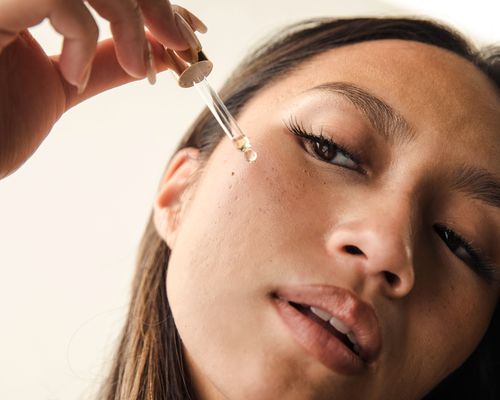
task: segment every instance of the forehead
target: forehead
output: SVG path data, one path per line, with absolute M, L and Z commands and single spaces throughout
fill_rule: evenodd
M 466 151 L 471 145 L 474 150 L 484 149 L 480 157 L 486 162 L 485 167 L 499 171 L 496 160 L 500 151 L 500 97 L 493 83 L 474 65 L 461 57 L 449 51 L 433 46 L 411 41 L 390 39 L 365 42 L 339 47 L 320 54 L 303 63 L 285 78 L 275 83 L 256 98 L 257 103 L 261 97 L 262 105 L 268 112 L 272 102 L 277 107 L 284 104 L 290 99 L 313 87 L 329 82 L 347 82 L 355 84 L 383 100 L 403 116 L 420 136 L 427 141 L 426 145 L 441 146 L 443 142 L 457 144 L 456 149 Z

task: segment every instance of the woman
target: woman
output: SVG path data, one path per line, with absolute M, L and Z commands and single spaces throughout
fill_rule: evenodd
M 499 176 L 500 72 L 498 55 L 480 57 L 460 37 L 428 22 L 396 19 L 324 20 L 294 25 L 248 58 L 224 87 L 224 97 L 260 156 L 253 166 L 244 162 L 207 112 L 198 119 L 179 146 L 167 168 L 141 248 L 129 316 L 103 398 L 298 399 L 342 399 L 497 398 L 498 356 L 495 344 L 498 316 L 488 330 L 498 299 Z M 317 332 L 311 324 L 322 324 L 311 310 L 297 303 L 320 308 L 319 315 L 334 316 L 353 333 L 360 349 L 356 349 L 345 335 L 334 333 L 342 342 Z
M 101 392 L 102 399 L 350 399 L 497 398 L 498 352 L 494 339 L 498 332 L 499 250 L 497 245 L 500 195 L 498 155 L 500 114 L 500 83 L 499 56 L 475 53 L 462 38 L 431 22 L 403 19 L 328 19 L 305 22 L 289 28 L 243 62 L 221 92 L 260 156 L 255 164 L 246 164 L 206 111 L 196 121 L 169 162 L 141 246 L 129 315 L 110 375 Z

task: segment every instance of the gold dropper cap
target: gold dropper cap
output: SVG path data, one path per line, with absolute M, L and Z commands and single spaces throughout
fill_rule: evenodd
M 166 49 L 166 52 L 172 65 L 171 70 L 180 86 L 184 88 L 192 87 L 196 83 L 201 82 L 205 77 L 209 75 L 213 68 L 213 64 L 206 56 L 202 50 L 195 52 L 197 51 L 190 50 L 191 60 L 189 62 L 182 58 L 174 51 L 170 49 Z

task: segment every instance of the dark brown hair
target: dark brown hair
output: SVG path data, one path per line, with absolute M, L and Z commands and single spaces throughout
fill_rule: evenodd
M 150 216 L 140 247 L 135 277 L 132 286 L 132 296 L 128 315 L 113 362 L 109 376 L 102 386 L 99 398 L 103 400 L 153 400 L 196 399 L 181 349 L 181 342 L 168 304 L 165 281 L 171 251 L 156 232 Z M 337 19 L 325 18 L 308 20 L 288 26 L 255 50 L 241 63 L 221 90 L 221 95 L 232 114 L 237 116 L 246 103 L 260 90 L 276 81 L 308 59 L 325 51 L 344 45 L 380 39 L 401 39 L 427 43 L 453 52 L 474 64 L 487 75 L 500 93 L 500 48 L 487 48 L 481 51 L 477 50 L 461 36 L 449 28 L 427 20 L 408 18 L 367 18 Z M 500 317 L 497 310 L 487 333 L 478 347 L 465 363 L 428 394 L 425 399 L 500 399 L 497 381 L 500 376 L 498 345 L 494 339 L 498 338 Z M 201 149 L 202 160 L 206 162 L 224 135 L 206 109 L 197 119 L 181 141 L 176 151 L 189 146 Z

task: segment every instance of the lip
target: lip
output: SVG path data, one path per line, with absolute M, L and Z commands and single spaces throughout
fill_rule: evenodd
M 323 285 L 302 285 L 300 286 L 281 287 L 273 293 L 273 302 L 279 314 L 297 342 L 307 351 L 330 369 L 348 375 L 359 374 L 366 370 L 367 366 L 376 361 L 380 353 L 382 345 L 381 335 L 377 317 L 372 307 L 347 290 L 339 287 Z M 324 310 L 345 324 L 348 329 L 353 333 L 360 348 L 360 358 L 345 346 L 340 340 L 311 319 L 289 304 L 289 301 L 319 308 Z

